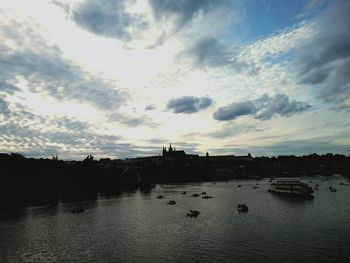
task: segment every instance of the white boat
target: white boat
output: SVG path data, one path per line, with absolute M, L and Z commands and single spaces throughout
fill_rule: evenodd
M 270 189 L 269 187 L 269 192 L 276 193 L 293 195 L 300 196 L 310 196 L 313 192 L 313 191 L 312 187 L 311 187 L 306 184 L 296 180 L 281 180 L 279 181 L 274 182 L 276 183 L 272 183 Z

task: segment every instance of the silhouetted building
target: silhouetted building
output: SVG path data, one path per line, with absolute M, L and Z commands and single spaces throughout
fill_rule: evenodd
M 177 151 L 175 147 L 173 148 L 171 144 L 170 145 L 167 151 L 166 147 L 163 147 L 162 154 L 163 157 L 182 157 L 186 156 L 186 153 L 182 150 Z

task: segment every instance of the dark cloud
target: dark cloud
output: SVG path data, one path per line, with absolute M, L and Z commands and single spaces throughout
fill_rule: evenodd
M 10 112 L 9 107 L 7 101 L 3 100 L 5 99 L 0 98 L 0 115 L 5 115 L 5 116 L 9 115 Z
M 17 91 L 19 91 L 19 89 L 15 86 L 11 84 L 5 82 L 1 82 L 0 80 L 0 92 L 2 92 L 6 93 L 10 95 L 12 95 Z
M 240 116 L 255 114 L 257 110 L 253 102 L 251 101 L 247 101 L 243 102 L 233 103 L 227 106 L 218 108 L 214 114 L 214 119 L 222 121 L 231 120 L 232 120 Z
M 350 1 L 334 1 L 326 11 L 319 19 L 315 21 L 314 28 L 316 32 L 315 35 L 305 40 L 302 46 L 297 50 L 297 56 L 296 63 L 298 70 L 298 76 L 301 84 L 310 84 L 316 87 L 319 97 L 325 101 L 333 103 L 339 108 L 350 108 L 349 98 L 350 100 L 350 30 Z
M 167 107 L 168 109 L 173 111 L 175 113 L 185 113 L 189 114 L 197 112 L 208 107 L 212 104 L 212 99 L 208 97 L 201 97 L 183 96 L 183 97 L 172 99 L 168 102 Z
M 240 50 L 237 48 L 233 48 L 213 37 L 204 37 L 195 42 L 193 45 L 186 49 L 180 54 L 183 56 L 190 57 L 193 61 L 194 66 L 199 68 L 212 67 L 228 67 L 232 70 L 238 72 L 245 71 L 251 74 L 255 74 L 260 70 L 256 65 L 252 63 L 248 63 L 238 58 Z
M 255 119 L 266 120 L 271 119 L 275 114 L 283 116 L 290 116 L 294 114 L 308 110 L 311 106 L 303 102 L 298 101 L 294 100 L 290 101 L 288 96 L 284 94 L 278 94 L 273 97 L 269 97 L 269 96 L 265 94 L 257 99 L 234 103 L 224 107 L 218 108 L 214 114 L 214 119 L 221 121 L 226 121 L 235 119 L 238 117 L 246 115 L 252 115 Z
M 152 104 L 153 105 L 147 105 L 145 108 L 146 111 L 153 110 L 157 109 L 156 108 L 156 106 Z
M 127 12 L 127 4 L 132 1 L 118 0 L 86 0 L 78 5 L 77 9 L 73 11 L 72 17 L 77 24 L 83 28 L 95 34 L 120 39 L 126 41 L 131 40 L 135 32 L 142 30 L 148 27 L 148 23 L 142 15 Z
M 57 127 L 57 129 L 61 130 L 72 131 L 78 132 L 85 131 L 85 132 L 90 129 L 90 125 L 88 123 L 76 120 L 77 119 L 66 117 L 68 116 L 65 116 L 61 117 L 57 117 L 50 121 L 50 126 Z
M 232 52 L 230 52 L 228 47 L 222 43 L 221 43 L 215 38 L 211 37 L 207 37 L 199 40 L 191 47 L 186 52 L 193 57 L 195 65 L 200 66 L 214 66 L 212 67 L 221 66 L 225 66 L 236 62 L 233 60 L 233 56 Z
M 290 117 L 294 114 L 305 111 L 311 108 L 311 105 L 306 103 L 294 100 L 290 101 L 288 96 L 284 94 L 280 94 L 273 96 L 275 97 L 270 97 L 266 94 L 259 98 L 260 99 L 255 100 L 255 104 L 257 108 L 257 112 L 256 113 L 255 118 L 262 120 L 267 120 L 272 118 L 274 114 Z
M 61 52 L 55 47 L 48 46 L 44 43 L 34 37 L 33 41 L 38 49 L 35 52 L 31 50 L 17 51 L 0 44 L 0 47 L 3 52 L 0 58 L 0 91 L 4 91 L 10 94 L 19 90 L 14 84 L 7 84 L 17 82 L 16 78 L 20 76 L 24 77 L 27 81 L 31 92 L 43 93 L 50 95 L 58 100 L 65 100 L 70 99 L 83 102 L 88 102 L 101 109 L 106 109 L 117 108 L 126 98 L 126 94 L 118 90 L 109 83 L 103 80 L 90 75 L 74 64 L 70 61 L 63 58 Z M 21 39 L 13 39 L 17 42 Z M 31 42 L 31 39 L 25 41 Z
M 180 27 L 184 25 L 195 17 L 199 14 L 204 14 L 209 12 L 215 9 L 229 5 L 231 1 L 225 0 L 218 0 L 214 1 L 210 0 L 190 0 L 192 1 L 184 0 L 149 0 L 153 11 L 154 16 L 158 19 L 162 19 L 167 18 L 171 15 L 177 19 L 177 26 Z

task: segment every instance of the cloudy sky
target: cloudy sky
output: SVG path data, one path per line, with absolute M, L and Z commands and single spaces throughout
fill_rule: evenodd
M 98 157 L 123 158 L 137 156 L 158 155 L 162 147 L 170 142 L 189 153 L 232 154 L 239 155 L 251 152 L 253 156 L 268 155 L 322 153 L 328 152 L 349 154 L 350 145 L 350 1 L 342 0 L 215 0 L 32 0 L 0 0 L 0 152 L 19 152 L 31 157 L 48 157 L 55 154 L 64 159 L 80 159 L 90 153 Z

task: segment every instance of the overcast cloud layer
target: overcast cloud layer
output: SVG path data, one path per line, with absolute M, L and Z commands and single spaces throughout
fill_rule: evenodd
M 190 153 L 231 154 L 275 155 L 336 152 L 348 154 L 350 125 L 349 117 L 350 101 L 350 2 L 345 0 L 323 1 L 286 1 L 284 10 L 268 1 L 221 0 L 217 1 L 205 0 L 121 0 L 83 0 L 76 2 L 64 0 L 36 0 L 29 5 L 24 1 L 12 1 L 0 0 L 0 152 L 17 152 L 36 157 L 48 157 L 54 154 L 66 159 L 80 159 L 91 153 L 99 157 L 123 158 L 137 156 L 158 155 L 163 145 L 171 141 L 176 147 Z

